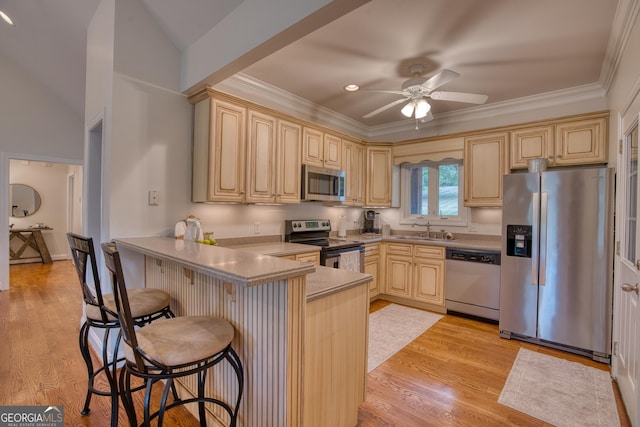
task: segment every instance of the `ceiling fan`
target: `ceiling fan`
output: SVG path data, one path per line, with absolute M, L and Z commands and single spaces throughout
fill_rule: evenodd
M 424 66 L 420 64 L 414 64 L 409 68 L 414 77 L 404 82 L 399 91 L 387 90 L 379 90 L 373 89 L 369 91 L 397 94 L 405 97 L 394 101 L 363 116 L 363 118 L 369 118 L 374 116 L 404 102 L 408 102 L 401 110 L 402 114 L 410 118 L 423 119 L 430 115 L 430 111 L 431 107 L 425 98 L 430 98 L 434 100 L 454 101 L 475 104 L 484 104 L 487 100 L 489 96 L 482 94 L 478 94 L 458 92 L 440 91 L 434 91 L 439 87 L 460 76 L 461 75 L 451 70 L 445 69 L 427 79 L 420 77 L 424 71 Z

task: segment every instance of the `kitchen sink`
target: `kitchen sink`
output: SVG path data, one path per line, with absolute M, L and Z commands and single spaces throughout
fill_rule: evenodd
M 414 240 L 433 241 L 440 241 L 445 239 L 443 239 L 430 237 L 417 236 L 397 235 L 395 236 L 390 236 L 394 239 L 409 240 Z

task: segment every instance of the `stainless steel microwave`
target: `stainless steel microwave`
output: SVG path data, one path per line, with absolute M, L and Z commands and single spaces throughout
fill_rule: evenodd
M 318 167 L 307 165 L 302 165 L 302 190 L 301 199 L 307 201 L 344 201 L 345 197 L 345 171 Z

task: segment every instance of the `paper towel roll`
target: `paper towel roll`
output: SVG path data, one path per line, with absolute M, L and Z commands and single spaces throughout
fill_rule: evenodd
M 338 230 L 338 237 L 342 238 L 346 237 L 347 223 L 346 219 L 343 214 L 339 219 Z

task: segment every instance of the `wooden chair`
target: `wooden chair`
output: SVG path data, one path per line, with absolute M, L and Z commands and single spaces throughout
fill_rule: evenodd
M 235 331 L 232 325 L 222 318 L 207 316 L 188 316 L 172 318 L 147 325 L 137 329 L 132 314 L 130 291 L 125 285 L 119 252 L 112 245 L 102 244 L 106 265 L 111 274 L 118 315 L 122 327 L 126 364 L 120 375 L 120 393 L 132 426 L 137 425 L 137 419 L 131 393 L 131 375 L 144 379 L 146 386 L 146 395 L 144 401 L 144 420 L 142 425 L 149 426 L 152 419 L 158 417 L 158 426 L 162 426 L 165 411 L 176 406 L 194 402 L 198 403 L 200 425 L 206 427 L 205 401 L 222 407 L 229 416 L 230 426 L 236 426 L 244 383 L 243 369 L 240 359 L 231 346 Z M 208 369 L 224 360 L 229 363 L 237 376 L 238 386 L 238 395 L 234 406 L 213 397 L 205 396 L 205 384 Z M 173 384 L 174 379 L 197 374 L 198 392 L 196 397 L 179 400 L 167 404 L 168 391 Z M 165 382 L 159 409 L 150 414 L 150 397 L 153 384 L 160 380 Z
M 86 398 L 81 414 L 86 415 L 90 413 L 90 402 L 93 394 L 111 397 L 112 407 L 111 426 L 116 427 L 118 423 L 118 390 L 116 372 L 118 362 L 122 362 L 123 358 L 118 359 L 119 346 L 121 335 L 120 324 L 117 313 L 115 297 L 113 293 L 103 294 L 100 281 L 94 247 L 92 238 L 72 233 L 66 233 L 81 287 L 82 294 L 85 305 L 85 320 L 81 327 L 79 337 L 79 347 L 88 371 L 88 385 Z M 161 318 L 168 318 L 175 317 L 170 308 L 170 297 L 168 293 L 157 289 L 143 288 L 130 290 L 131 312 L 135 324 L 140 326 Z M 89 346 L 89 335 L 91 328 L 103 329 L 102 354 L 102 366 L 94 371 Z M 109 384 L 109 390 L 100 390 L 94 384 L 96 376 L 104 372 Z M 111 359 L 109 357 L 109 342 L 111 335 L 117 330 L 118 332 Z M 94 287 L 87 283 L 87 275 L 90 264 Z

